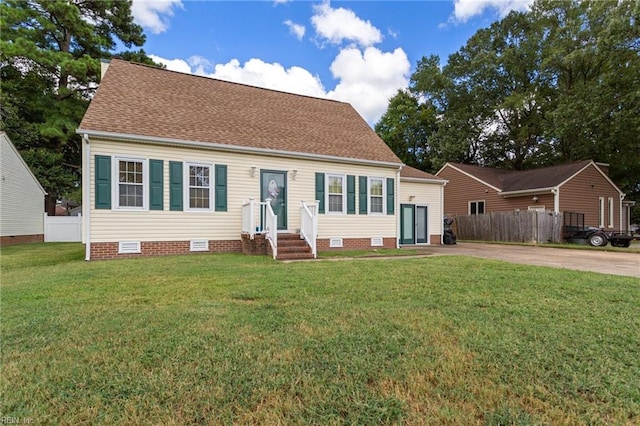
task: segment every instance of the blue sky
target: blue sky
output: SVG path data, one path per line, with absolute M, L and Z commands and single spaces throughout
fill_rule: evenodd
M 506 15 L 511 10 L 525 10 L 533 0 L 451 0 L 429 1 L 222 1 L 155 0 L 133 0 L 134 20 L 143 26 L 147 39 L 144 49 L 154 59 L 165 64 L 169 69 L 284 91 L 348 102 L 373 126 L 386 110 L 389 98 L 399 89 L 406 87 L 417 62 L 424 56 L 438 55 L 444 65 L 448 56 L 460 49 L 475 32 Z

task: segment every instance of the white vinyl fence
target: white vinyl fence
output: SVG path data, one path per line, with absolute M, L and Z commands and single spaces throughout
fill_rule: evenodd
M 45 212 L 44 219 L 44 242 L 82 242 L 82 216 L 48 216 Z

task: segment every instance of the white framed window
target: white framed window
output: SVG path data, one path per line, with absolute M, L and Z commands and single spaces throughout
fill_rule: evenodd
M 185 202 L 186 210 L 191 211 L 209 211 L 213 210 L 213 168 L 211 164 L 193 163 L 186 163 L 184 168 L 185 178 Z
M 610 197 L 608 199 L 608 227 L 610 228 L 614 228 L 614 199 Z
M 345 185 L 346 180 L 344 175 L 327 174 L 327 192 L 327 212 L 335 214 L 344 214 L 346 211 L 346 198 L 345 194 L 346 190 Z
M 598 226 L 602 228 L 604 227 L 604 222 L 605 222 L 604 218 L 605 214 L 605 201 L 604 197 L 599 197 L 599 218 L 598 222 L 599 224 Z
M 545 206 L 543 205 L 537 205 L 535 206 L 528 206 L 528 211 L 534 211 L 545 212 Z
M 385 186 L 385 178 L 369 177 L 368 182 L 369 199 L 368 206 L 369 210 L 369 214 L 384 214 L 385 202 L 384 204 Z
M 470 201 L 469 204 L 469 215 L 477 215 L 484 214 L 485 212 L 485 201 L 483 200 L 476 200 L 474 201 Z
M 113 191 L 114 197 L 114 205 L 116 209 L 131 210 L 146 210 L 148 207 L 148 192 L 146 188 L 148 184 L 148 173 L 147 160 L 139 158 L 115 157 L 114 165 L 115 169 L 114 174 L 118 178 L 113 180 L 115 187 Z

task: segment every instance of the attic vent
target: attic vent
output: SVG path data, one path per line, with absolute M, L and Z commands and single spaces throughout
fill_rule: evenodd
M 122 254 L 141 253 L 141 242 L 139 241 L 122 241 L 118 243 L 118 254 Z
M 343 239 L 341 238 L 331 238 L 329 243 L 330 245 L 330 247 L 335 248 L 343 247 Z
M 372 247 L 376 247 L 383 246 L 383 238 L 381 237 L 372 237 L 371 240 L 371 245 Z
M 209 251 L 209 241 L 207 240 L 190 240 L 190 251 L 194 252 L 201 251 Z

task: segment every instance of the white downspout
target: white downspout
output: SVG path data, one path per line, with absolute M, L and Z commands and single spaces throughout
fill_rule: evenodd
M 444 189 L 446 185 L 448 182 L 446 182 L 441 185 L 440 196 L 440 231 L 441 239 L 440 244 L 444 246 L 444 193 Z
M 396 215 L 396 239 L 395 237 L 396 245 L 396 249 L 400 248 L 399 238 L 400 236 L 400 213 L 401 215 L 400 208 L 400 178 L 402 166 L 400 166 L 396 172 L 395 189 L 395 203 L 396 207 L 395 211 Z
M 559 187 L 556 187 L 552 189 L 552 193 L 554 194 L 554 213 L 559 214 L 560 212 L 560 202 L 559 191 Z
M 628 225 L 627 227 L 625 223 L 625 227 L 623 229 L 623 222 L 622 224 L 623 216 L 623 211 L 622 213 L 623 205 L 623 201 L 626 196 L 626 194 L 620 194 L 619 201 L 619 226 L 618 230 L 619 232 L 628 231 Z M 627 218 L 629 218 L 629 216 L 627 213 Z
M 84 229 L 83 241 L 85 244 L 85 260 L 89 262 L 91 251 L 90 214 L 90 208 L 91 204 L 90 199 L 90 181 L 90 149 L 89 138 L 87 134 L 84 134 L 82 138 L 83 142 L 82 172 L 83 180 L 82 196 Z

